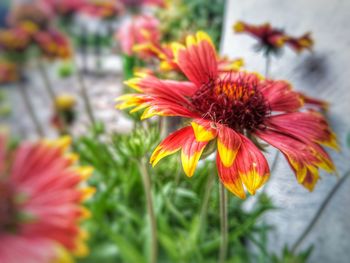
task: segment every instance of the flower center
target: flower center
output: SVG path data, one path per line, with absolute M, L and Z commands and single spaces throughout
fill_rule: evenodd
M 3 232 L 11 232 L 15 230 L 16 226 L 16 208 L 14 200 L 14 190 L 9 183 L 0 180 L 0 234 Z
M 226 78 L 212 82 L 202 86 L 191 98 L 192 103 L 198 113 L 202 115 L 203 118 L 226 125 L 239 132 L 250 131 L 263 128 L 266 116 L 270 114 L 269 106 L 262 94 L 257 88 L 257 80 L 258 79 L 243 75 L 232 77 L 229 74 Z

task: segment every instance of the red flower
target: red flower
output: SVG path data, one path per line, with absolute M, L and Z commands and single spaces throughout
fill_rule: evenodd
M 19 74 L 17 65 L 14 63 L 6 61 L 1 61 L 0 59 L 0 85 L 2 84 L 6 84 L 14 82 L 18 80 L 19 78 Z
M 72 15 L 82 9 L 86 4 L 86 0 L 41 0 L 44 4 L 48 5 L 53 11 L 56 14 L 64 16 L 68 16 Z
M 118 98 L 120 109 L 135 107 L 132 111 L 143 110 L 142 119 L 156 115 L 163 116 L 179 116 L 192 119 L 191 124 L 169 135 L 155 150 L 151 158 L 153 166 L 164 157 L 181 149 L 181 157 L 184 170 L 188 176 L 192 176 L 198 161 L 204 149 L 209 142 L 216 140 L 217 146 L 217 167 L 221 181 L 230 191 L 242 198 L 246 197 L 243 184 L 252 195 L 265 183 L 269 176 L 269 166 L 264 156 L 255 143 L 259 138 L 280 150 L 284 154 L 296 176 L 299 182 L 311 191 L 319 178 L 319 167 L 331 173 L 335 168 L 329 156 L 320 145 L 324 145 L 337 148 L 335 136 L 322 115 L 313 111 L 299 111 L 303 106 L 303 101 L 300 95 L 292 90 L 291 86 L 286 81 L 276 81 L 264 79 L 256 74 L 241 72 L 226 72 L 220 73 L 218 69 L 218 57 L 209 35 L 199 31 L 195 36 L 187 36 L 186 46 L 179 44 L 173 44 L 176 63 L 190 81 L 161 80 L 151 75 L 133 79 L 125 82 L 131 87 L 136 89 L 139 93 L 125 95 Z
M 133 55 L 133 48 L 136 46 L 145 45 L 150 46 L 154 43 L 159 43 L 160 39 L 159 23 L 158 19 L 153 16 L 149 15 L 140 15 L 134 17 L 130 20 L 127 20 L 121 27 L 116 36 L 116 38 L 120 41 L 122 52 L 128 55 Z M 150 50 L 146 50 L 140 53 L 142 57 L 147 57 L 151 55 Z
M 31 35 L 25 30 L 19 27 L 15 27 L 17 28 L 13 28 L 0 30 L 0 51 L 3 51 L 4 53 L 9 52 L 16 52 L 21 53 L 27 51 L 27 50 L 32 42 Z
M 270 24 L 266 23 L 261 25 L 253 25 L 249 24 L 239 21 L 234 25 L 234 29 L 236 33 L 247 33 L 259 40 L 259 49 L 263 49 L 267 52 L 276 52 L 280 50 L 285 44 L 289 45 L 294 51 L 300 52 L 306 49 L 311 49 L 313 45 L 313 41 L 310 36 L 310 32 L 298 38 L 289 36 L 290 35 L 285 34 L 283 30 L 272 28 Z
M 49 29 L 51 30 L 41 31 L 35 34 L 34 39 L 35 42 L 38 46 L 44 56 L 50 59 L 54 59 L 58 58 L 65 59 L 70 57 L 72 53 L 71 47 L 68 38 L 60 32 L 53 29 Z
M 81 8 L 81 11 L 93 16 L 103 19 L 111 19 L 115 17 L 123 12 L 123 6 L 118 1 L 112 0 L 105 0 L 101 1 L 92 0 L 88 1 L 87 2 L 83 8 Z
M 79 226 L 79 222 L 90 214 L 80 203 L 93 192 L 92 188 L 84 187 L 80 185 L 92 172 L 91 167 L 75 167 L 76 156 L 65 153 L 70 139 L 64 138 L 55 142 L 23 143 L 12 153 L 5 151 L 5 140 L 0 135 L 0 244 L 0 262 L 13 263 L 25 262 L 29 263 L 68 262 L 70 257 L 69 253 L 82 256 L 88 252 L 85 244 L 86 234 Z

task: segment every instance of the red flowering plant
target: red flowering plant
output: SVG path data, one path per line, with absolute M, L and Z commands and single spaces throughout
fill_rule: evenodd
M 86 13 L 92 16 L 99 18 L 103 20 L 110 20 L 115 18 L 119 15 L 124 11 L 123 6 L 119 1 L 109 0 L 88 0 L 90 1 L 86 1 L 86 3 L 80 10 L 81 12 Z
M 154 167 L 162 158 L 181 150 L 181 161 L 186 175 L 191 177 L 204 150 L 210 150 L 210 145 L 216 145 L 216 161 L 219 177 L 224 186 L 241 199 L 246 196 L 245 189 L 253 195 L 267 181 L 270 175 L 269 165 L 261 150 L 261 140 L 280 150 L 287 160 L 299 183 L 311 191 L 319 178 L 320 167 L 328 172 L 335 172 L 334 164 L 322 145 L 337 149 L 336 137 L 323 116 L 315 111 L 303 109 L 305 105 L 302 97 L 286 81 L 266 79 L 257 74 L 243 71 L 220 72 L 219 67 L 219 58 L 210 37 L 203 31 L 196 34 L 188 36 L 184 45 L 175 42 L 172 46 L 175 57 L 174 61 L 189 81 L 162 80 L 150 75 L 144 75 L 127 81 L 126 84 L 135 89 L 137 93 L 123 95 L 117 99 L 119 109 L 134 108 L 131 112 L 143 110 L 141 120 L 154 116 L 179 116 L 190 120 L 191 124 L 171 134 L 154 150 L 150 161 Z
M 245 33 L 250 35 L 256 38 L 259 42 L 257 46 L 257 50 L 263 50 L 265 54 L 271 53 L 277 53 L 286 45 L 293 49 L 295 51 L 299 53 L 306 49 L 310 50 L 313 46 L 313 40 L 309 32 L 299 37 L 295 37 L 288 35 L 281 29 L 274 28 L 268 23 L 260 25 L 253 25 L 240 21 L 234 25 L 234 31 L 237 33 Z
M 74 262 L 72 256 L 85 256 L 89 252 L 86 244 L 87 234 L 85 230 L 81 228 L 80 222 L 91 214 L 81 203 L 94 193 L 94 189 L 83 184 L 92 172 L 92 167 L 82 167 L 77 165 L 77 156 L 68 152 L 68 147 L 70 143 L 70 139 L 66 137 L 53 141 L 42 141 L 35 143 L 22 143 L 13 150 L 6 150 L 6 139 L 0 135 L 0 244 L 7 244 L 0 247 L 0 262 L 13 263 L 25 262 L 32 263 L 63 262 Z

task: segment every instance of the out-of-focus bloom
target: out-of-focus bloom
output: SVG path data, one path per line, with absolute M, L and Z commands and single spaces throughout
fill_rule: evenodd
M 76 104 L 76 100 L 74 96 L 67 94 L 63 94 L 58 96 L 57 95 L 54 107 L 54 113 L 53 117 L 51 121 L 53 126 L 60 130 L 64 130 L 66 127 L 70 126 L 74 123 L 76 115 L 75 109 L 74 108 Z
M 49 6 L 39 1 L 35 1 L 34 3 L 30 2 L 31 3 L 23 3 L 15 4 L 12 10 L 8 19 L 10 25 L 15 27 L 24 22 L 31 22 L 37 25 L 41 29 L 47 28 L 52 20 L 52 14 L 51 10 Z
M 42 0 L 43 3 L 48 5 L 50 7 L 54 14 L 61 16 L 68 17 L 73 15 L 77 12 L 78 12 L 85 6 L 87 1 L 85 0 Z
M 128 8 L 139 8 L 143 6 L 152 6 L 165 7 L 166 5 L 166 4 L 165 0 L 121 0 L 122 4 Z
M 133 47 L 137 45 L 147 44 L 148 45 L 151 43 L 159 43 L 160 40 L 159 23 L 158 19 L 153 16 L 149 15 L 140 15 L 134 17 L 130 20 L 127 21 L 122 25 L 117 34 L 116 37 L 119 41 L 121 45 L 122 52 L 128 55 L 133 55 Z M 141 56 L 145 57 L 150 56 L 149 52 L 142 52 Z
M 284 31 L 279 29 L 274 28 L 268 23 L 260 25 L 254 25 L 248 24 L 240 21 L 235 24 L 233 28 L 236 33 L 246 33 L 251 35 L 259 40 L 259 48 L 264 50 L 267 53 L 272 52 L 276 52 L 281 49 L 284 45 L 288 45 L 297 52 L 300 52 L 306 49 L 311 49 L 313 45 L 313 40 L 311 39 L 310 32 L 298 38 L 290 36 L 284 33 Z
M 71 254 L 78 256 L 84 256 L 89 252 L 85 244 L 87 235 L 79 225 L 80 221 L 90 215 L 88 210 L 81 203 L 93 193 L 94 189 L 81 184 L 92 174 L 92 167 L 76 167 L 77 156 L 66 152 L 70 142 L 70 138 L 65 138 L 55 141 L 43 141 L 36 143 L 23 143 L 13 152 L 8 152 L 5 148 L 6 143 L 4 137 L 0 137 L 0 243 L 0 262 L 17 263 L 22 262 L 31 263 L 64 262 L 72 262 Z
M 41 31 L 34 35 L 34 40 L 37 45 L 42 53 L 46 58 L 53 59 L 59 58 L 64 59 L 70 58 L 72 54 L 72 52 L 70 44 L 68 39 L 65 35 L 58 31 L 53 29 L 48 29 L 50 30 L 42 31 Z
M 143 110 L 142 119 L 154 116 L 177 116 L 192 119 L 191 124 L 171 134 L 156 148 L 151 157 L 151 162 L 154 166 L 163 158 L 180 150 L 183 168 L 187 176 L 192 176 L 203 151 L 208 144 L 217 143 L 217 166 L 220 178 L 225 187 L 240 198 L 245 198 L 244 186 L 252 195 L 264 184 L 269 177 L 270 172 L 268 164 L 264 156 L 255 143 L 260 139 L 277 148 L 283 153 L 296 176 L 298 182 L 311 191 L 314 187 L 319 178 L 319 167 L 331 173 L 335 170 L 333 162 L 321 145 L 329 146 L 335 149 L 338 147 L 335 136 L 324 117 L 315 111 L 300 111 L 303 106 L 302 98 L 287 82 L 265 79 L 256 74 L 244 72 L 220 72 L 218 68 L 218 57 L 214 46 L 209 36 L 203 32 L 199 32 L 194 36 L 187 36 L 186 45 L 177 44 L 173 45 L 175 60 L 177 64 L 189 81 L 162 80 L 149 75 L 129 80 L 125 83 L 139 92 L 118 97 L 118 109 L 133 108 L 131 112 Z
M 93 16 L 103 19 L 111 19 L 117 16 L 123 12 L 123 7 L 120 3 L 120 2 L 113 0 L 89 0 L 82 9 L 81 11 L 90 15 Z
M 6 29 L 0 30 L 0 50 L 4 52 L 15 52 L 20 53 L 26 51 L 27 49 L 30 45 L 32 40 L 30 34 L 21 28 L 9 28 L 11 29 Z
M 159 64 L 159 69 L 164 72 L 171 71 L 176 71 L 181 72 L 181 70 L 177 63 L 176 63 L 173 49 L 171 48 L 171 44 L 167 43 L 157 43 L 154 41 L 148 41 L 150 42 L 145 42 L 141 44 L 137 44 L 133 46 L 133 51 L 140 54 L 144 53 L 149 54 L 149 56 L 155 57 L 159 59 L 160 63 Z M 243 59 L 236 59 L 232 60 L 227 57 L 220 57 L 218 60 L 218 67 L 220 72 L 229 71 L 236 71 L 240 69 L 244 64 Z
M 0 59 L 0 85 L 3 84 L 13 83 L 19 79 L 18 69 L 16 64 L 8 61 L 1 61 Z

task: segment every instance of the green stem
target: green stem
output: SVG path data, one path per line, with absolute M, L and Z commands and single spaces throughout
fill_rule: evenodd
M 326 207 L 340 187 L 350 175 L 350 171 L 348 171 L 337 183 L 329 193 L 321 205 L 312 219 L 308 225 L 294 244 L 291 249 L 291 252 L 294 253 L 310 232 L 313 228 L 319 219 Z
M 83 98 L 85 109 L 91 124 L 94 126 L 96 126 L 96 122 L 91 104 L 90 100 L 84 80 L 83 76 L 78 67 L 78 65 L 75 60 L 77 76 L 79 87 L 79 92 Z
M 203 198 L 202 205 L 200 210 L 199 227 L 199 238 L 200 238 L 202 233 L 205 231 L 205 227 L 207 215 L 208 207 L 209 203 L 209 199 L 212 192 L 211 191 L 213 184 L 215 176 L 214 175 L 214 171 L 213 174 L 209 174 Z
M 269 71 L 271 62 L 271 58 L 270 54 L 266 54 L 265 57 L 266 61 L 264 62 L 266 63 L 265 66 L 265 78 L 268 78 L 269 76 Z
M 44 86 L 52 102 L 53 107 L 55 104 L 56 98 L 57 96 L 53 88 L 49 79 L 48 73 L 46 71 L 45 67 L 41 61 L 38 61 L 38 68 L 42 78 L 44 82 Z
M 44 131 L 36 114 L 33 106 L 29 98 L 29 93 L 28 95 L 27 89 L 22 82 L 20 82 L 19 87 L 19 91 L 26 108 L 35 128 L 37 134 L 40 138 L 44 137 Z
M 276 170 L 274 169 L 276 169 L 279 158 L 280 152 L 277 150 L 275 154 L 274 158 L 272 162 L 271 169 L 270 168 L 271 174 Z
M 149 174 L 147 170 L 146 159 L 143 157 L 138 163 L 139 170 L 141 174 L 145 193 L 146 197 L 147 212 L 149 217 L 150 227 L 151 244 L 150 263 L 156 263 L 157 261 L 158 252 L 157 235 L 157 226 L 155 214 L 153 204 L 151 188 L 151 180 Z
M 226 261 L 228 244 L 228 221 L 227 204 L 227 200 L 226 191 L 224 186 L 221 182 L 220 185 L 219 191 L 220 203 L 220 218 L 221 234 L 221 238 L 219 256 L 219 263 L 223 263 Z

